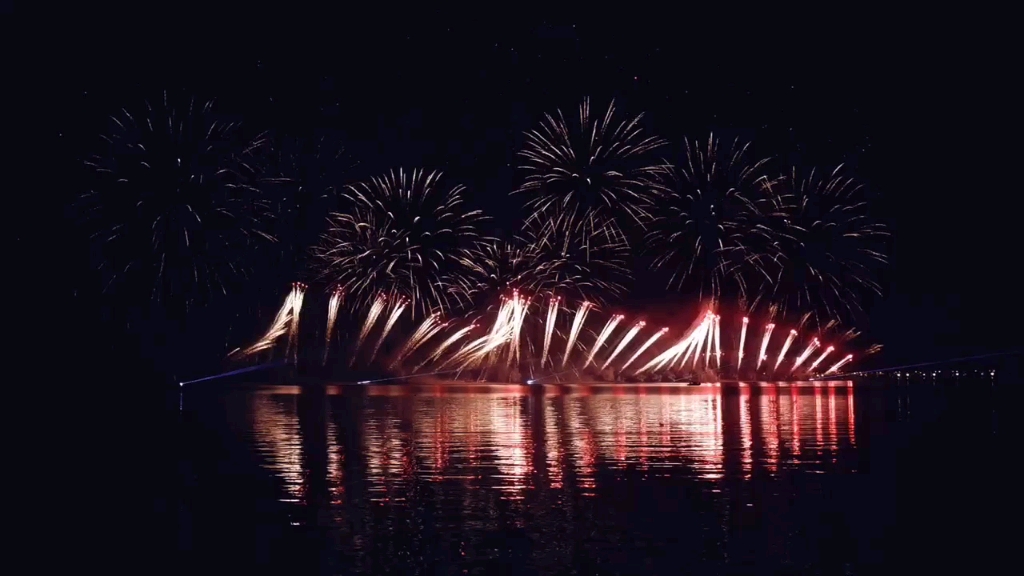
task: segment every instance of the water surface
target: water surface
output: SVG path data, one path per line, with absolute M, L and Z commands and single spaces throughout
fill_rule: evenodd
M 266 387 L 214 388 L 188 392 L 182 397 L 183 481 L 181 547 L 195 565 L 222 570 L 265 570 L 270 573 L 401 574 L 579 574 L 868 573 L 969 561 L 970 554 L 936 548 L 938 542 L 955 541 L 962 552 L 987 528 L 977 477 L 997 472 L 983 460 L 998 434 L 992 403 L 980 392 L 865 388 L 846 383 L 768 384 L 689 386 L 674 385 L 527 387 L 502 385 Z M 974 499 L 973 506 L 956 504 L 960 498 Z

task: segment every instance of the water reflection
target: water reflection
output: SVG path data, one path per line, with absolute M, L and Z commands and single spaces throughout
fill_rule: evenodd
M 747 383 L 704 386 L 563 386 L 533 390 L 517 386 L 263 388 L 244 395 L 248 416 L 243 437 L 281 487 L 280 500 L 292 507 L 292 524 L 327 531 L 330 550 L 355 559 L 344 570 L 371 572 L 408 563 L 457 560 L 467 566 L 483 566 L 518 555 L 537 568 L 576 565 L 626 532 L 655 541 L 693 537 L 702 557 L 726 560 L 731 534 L 771 498 L 751 489 L 759 478 L 784 478 L 787 474 L 857 469 L 856 437 L 854 388 L 846 383 L 794 385 Z M 644 507 L 678 515 L 682 524 L 657 534 L 655 526 L 628 526 L 624 518 Z
M 331 502 L 340 503 L 344 493 L 345 463 L 353 450 L 356 460 L 364 461 L 368 492 L 383 497 L 413 481 L 479 480 L 510 498 L 529 488 L 564 488 L 566 473 L 571 472 L 575 489 L 594 489 L 598 468 L 617 469 L 685 468 L 688 474 L 707 480 L 721 479 L 726 472 L 725 453 L 738 448 L 743 477 L 748 478 L 757 470 L 773 474 L 781 467 L 835 460 L 836 451 L 843 445 L 856 446 L 853 386 L 841 385 L 794 386 L 768 384 L 698 387 L 564 387 L 531 394 L 518 387 L 431 389 L 395 386 L 358 390 L 331 388 L 323 400 L 305 399 L 311 406 L 300 416 L 303 399 L 298 388 L 277 387 L 249 395 L 251 431 L 254 449 L 262 456 L 266 467 L 280 477 L 289 499 L 297 501 L 309 497 L 313 482 L 325 479 L 320 490 L 331 495 Z M 357 447 L 337 442 L 340 427 L 359 435 Z M 355 404 L 360 417 L 355 421 L 347 418 L 340 404 Z M 312 468 L 322 462 L 323 471 Z

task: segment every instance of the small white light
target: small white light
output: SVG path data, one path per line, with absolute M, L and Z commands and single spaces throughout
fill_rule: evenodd
M 179 387 L 183 387 L 183 382 L 179 382 Z

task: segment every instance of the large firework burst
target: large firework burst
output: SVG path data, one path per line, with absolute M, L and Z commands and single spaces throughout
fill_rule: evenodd
M 782 190 L 780 197 L 784 207 L 781 224 L 777 228 L 778 247 L 768 268 L 772 278 L 772 300 L 784 309 L 809 310 L 828 319 L 847 319 L 861 310 L 861 298 L 869 293 L 880 294 L 880 286 L 875 278 L 878 268 L 886 263 L 884 244 L 888 234 L 884 225 L 872 219 L 862 186 L 844 174 L 842 165 L 832 171 L 813 170 L 804 178 L 794 169 L 774 187 Z
M 381 293 L 390 298 L 402 297 L 410 300 L 412 308 L 425 313 L 431 310 L 446 310 L 465 299 L 473 290 L 472 263 L 480 258 L 480 248 L 485 239 L 479 235 L 476 225 L 484 218 L 480 211 L 465 211 L 463 197 L 464 186 L 441 187 L 441 172 L 411 171 L 398 170 L 346 188 L 342 194 L 345 204 L 342 211 L 331 213 L 329 226 L 317 251 L 322 275 L 343 288 L 354 303 L 361 306 L 370 305 Z
M 158 100 L 146 102 L 136 110 L 123 109 L 111 117 L 111 132 L 103 136 L 102 150 L 85 161 L 97 176 L 90 190 L 79 199 L 81 211 L 95 243 L 93 248 L 105 277 L 105 289 L 123 298 L 142 298 L 190 306 L 218 293 L 226 293 L 233 281 L 244 279 L 255 256 L 254 246 L 275 241 L 268 231 L 273 210 L 261 191 L 261 177 L 251 153 L 266 142 L 263 138 L 243 140 L 237 124 L 224 121 L 214 114 L 213 103 L 163 93 Z
M 545 263 L 544 290 L 595 302 L 604 302 L 607 298 L 621 294 L 625 289 L 624 283 L 630 276 L 628 265 L 629 247 L 621 233 L 611 220 L 594 213 L 590 213 L 586 226 L 593 231 L 585 235 L 575 231 L 567 221 L 575 216 L 556 208 L 550 208 L 544 212 L 539 213 L 524 225 L 522 237 L 530 243 L 539 261 Z
M 780 207 L 772 195 L 771 180 L 764 171 L 768 160 L 752 160 L 750 146 L 737 140 L 730 146 L 722 147 L 712 134 L 704 144 L 685 139 L 685 158 L 663 181 L 665 195 L 647 235 L 647 246 L 654 255 L 654 267 L 670 270 L 669 288 L 690 287 L 701 298 L 721 298 L 723 287 L 732 283 L 742 300 L 755 297 L 748 293 L 748 284 L 768 278 L 764 269 L 767 249 L 774 243 L 770 220 Z
M 568 216 L 560 222 L 574 232 L 588 236 L 596 230 L 590 226 L 597 222 L 602 226 L 616 226 L 619 218 L 625 217 L 641 224 L 649 220 L 649 208 L 656 190 L 655 178 L 664 167 L 650 154 L 666 142 L 658 137 L 644 135 L 640 116 L 620 120 L 612 101 L 604 113 L 592 114 L 589 98 L 585 99 L 580 106 L 578 115 L 569 120 L 558 110 L 554 116 L 547 114 L 539 127 L 526 133 L 525 148 L 518 153 L 524 161 L 521 167 L 526 174 L 524 183 L 514 192 L 531 195 L 526 205 L 532 212 L 532 218 L 539 218 L 556 207 Z

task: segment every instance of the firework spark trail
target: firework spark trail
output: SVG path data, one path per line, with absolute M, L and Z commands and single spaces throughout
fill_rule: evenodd
M 608 321 L 595 341 L 595 342 L 591 349 L 583 368 L 586 368 L 592 361 L 597 352 L 613 332 L 616 327 L 622 320 L 624 316 L 620 314 L 614 316 Z
M 757 368 L 759 370 L 764 360 L 767 360 L 767 350 L 770 338 L 774 329 L 775 325 L 773 322 L 766 325 L 758 359 Z
M 834 346 L 828 346 L 816 360 L 812 364 L 808 369 L 808 372 L 813 372 L 816 367 L 834 350 Z
M 738 353 L 737 372 L 738 372 L 741 366 L 744 355 L 744 350 L 746 334 L 749 322 L 749 318 L 744 317 L 742 321 L 742 327 L 740 337 Z
M 714 322 L 714 339 L 715 349 L 716 367 L 721 368 L 721 358 L 720 335 L 720 324 L 721 316 L 716 314 Z
M 673 357 L 681 348 L 683 346 L 688 344 L 690 340 L 690 336 L 686 336 L 675 344 L 651 360 L 645 365 L 636 370 L 633 374 L 640 374 L 657 365 L 659 367 Z
M 553 332 L 559 307 L 559 297 L 552 297 L 550 301 L 545 326 L 545 332 L 544 341 L 541 358 L 540 367 L 543 368 L 547 359 Z
M 620 371 L 623 371 L 630 365 L 657 340 L 668 331 L 668 327 L 664 327 L 652 336 L 638 349 L 620 369 Z
M 488 335 L 476 341 L 489 343 L 495 341 L 503 343 L 504 339 L 503 333 L 508 330 L 514 319 L 514 312 L 515 300 L 517 293 L 513 292 L 513 298 L 502 297 L 500 306 L 496 316 L 495 321 Z M 465 352 L 477 343 L 473 342 L 463 347 L 458 354 Z M 498 346 L 488 347 L 488 352 L 498 353 Z M 492 354 L 492 358 L 488 358 L 485 363 L 489 365 L 492 364 L 494 359 Z M 481 346 L 486 346 L 486 344 L 481 344 Z
M 293 361 L 297 361 L 298 334 L 300 314 L 306 286 L 300 283 L 293 284 L 293 293 L 291 319 L 288 342 L 288 350 L 290 353 Z
M 566 347 L 561 366 L 564 368 L 567 362 L 586 316 L 592 306 L 591 302 L 583 302 L 577 312 L 574 318 L 567 342 Z
M 690 346 L 698 331 L 706 325 L 706 314 L 700 324 L 692 327 L 684 337 L 668 349 L 657 356 L 635 372 L 635 374 L 639 374 L 655 366 L 659 369 L 669 361 L 673 362 L 685 350 Z
M 442 355 L 447 348 L 460 339 L 471 330 L 477 326 L 476 324 L 472 324 L 457 331 L 439 345 L 431 355 L 413 369 L 414 372 L 420 369 L 426 364 Z
M 795 372 L 800 365 L 807 360 L 807 359 L 820 345 L 820 341 L 815 337 L 812 342 L 809 344 L 805 350 L 796 360 L 791 371 L 791 373 Z
M 448 321 L 443 323 L 438 323 L 429 331 L 407 352 L 406 356 L 410 355 L 421 346 L 431 339 L 442 330 L 449 325 Z
M 486 335 L 465 345 L 451 356 L 448 360 L 443 363 L 442 367 L 447 366 L 466 358 L 469 359 L 458 369 L 461 370 L 470 364 L 484 364 L 490 366 L 493 362 L 493 357 L 500 347 L 510 339 L 514 326 L 515 309 L 518 293 L 514 292 L 512 298 L 501 297 L 501 304 L 490 332 Z
M 838 362 L 831 367 L 825 374 L 831 374 L 837 372 L 839 368 L 851 361 L 853 357 L 852 354 L 848 354 L 848 355 Z
M 601 367 L 602 371 L 606 369 L 607 367 L 615 358 L 629 343 L 636 335 L 640 329 L 644 327 L 646 323 L 643 320 L 630 329 L 619 343 L 614 350 Z
M 394 308 L 385 325 L 382 332 L 375 345 L 367 361 L 371 363 L 386 337 L 405 308 L 408 302 L 404 300 L 398 300 L 395 304 Z
M 438 327 L 437 323 L 438 313 L 435 312 L 426 318 L 407 340 L 389 367 L 393 368 L 407 356 L 423 341 L 432 334 L 431 330 Z
M 464 345 L 446 360 L 440 364 L 437 368 L 442 369 L 484 349 L 494 338 L 490 335 L 486 335 Z
M 700 332 L 696 340 L 696 353 L 694 357 L 692 366 L 695 370 L 702 351 L 709 334 L 712 320 L 709 316 L 702 325 Z M 707 366 L 707 362 L 709 355 L 705 356 L 705 367 Z M 710 342 L 707 342 L 708 348 L 710 352 Z
M 323 364 L 326 364 L 330 343 L 337 317 L 337 313 L 344 295 L 344 293 L 340 288 L 336 288 L 332 294 L 329 301 L 328 308 L 327 325 L 325 335 L 325 345 L 323 357 Z
M 408 352 L 406 356 L 410 355 L 417 350 L 436 335 L 449 326 L 452 322 L 449 321 L 445 322 L 441 322 L 437 323 L 422 337 L 419 340 Z
M 683 338 L 671 347 L 659 355 L 637 370 L 634 374 L 640 374 L 655 366 L 659 369 L 668 361 L 679 354 L 681 350 L 688 346 L 693 338 L 693 334 L 689 334 Z
M 693 333 L 691 340 L 681 349 L 677 353 L 676 357 L 672 359 L 671 363 L 673 363 L 682 355 L 682 359 L 679 364 L 680 370 L 684 367 L 691 353 L 695 352 L 693 365 L 694 369 L 700 354 L 700 345 L 707 337 L 710 326 L 710 313 L 696 329 Z
M 511 335 L 512 339 L 508 359 L 508 366 L 512 365 L 513 355 L 517 366 L 520 358 L 521 332 L 529 303 L 516 292 L 514 296 L 512 310 Z
M 297 289 L 293 286 L 281 307 L 277 313 L 274 320 L 269 328 L 262 338 L 252 345 L 238 353 L 243 356 L 248 356 L 261 351 L 271 348 L 280 337 L 288 333 L 289 329 L 289 325 L 292 318 Z
M 677 351 L 675 356 L 670 360 L 669 364 L 670 366 L 678 360 L 682 358 L 679 362 L 678 369 L 683 369 L 690 356 L 697 348 L 697 344 L 700 335 L 695 333 L 693 337 L 682 347 Z M 661 365 L 656 367 L 660 369 Z
M 480 364 L 488 355 L 497 350 L 503 345 L 511 340 L 514 329 L 513 323 L 507 319 L 499 319 L 500 324 L 499 331 L 495 331 L 466 345 L 450 358 L 444 365 L 448 365 L 464 358 L 469 358 L 460 366 L 459 371 L 472 364 Z
M 671 359 L 666 363 L 671 367 L 678 360 L 682 357 L 682 359 L 679 363 L 678 368 L 683 369 L 690 354 L 697 350 L 697 342 L 702 341 L 705 336 L 710 316 L 708 312 L 701 321 L 691 332 L 689 341 L 679 348 Z M 657 365 L 656 369 L 660 369 L 664 363 Z M 699 350 L 696 354 L 699 355 Z
M 697 343 L 705 338 L 709 324 L 711 315 L 708 311 L 699 324 L 691 330 L 688 340 L 680 346 L 673 356 L 666 362 L 662 362 L 654 368 L 659 371 L 666 363 L 670 368 L 678 360 L 682 357 L 678 367 L 679 369 L 683 368 L 690 354 L 697 350 Z M 696 354 L 699 355 L 699 350 Z
M 779 366 L 782 362 L 788 350 L 797 336 L 797 330 L 791 330 L 789 335 L 784 343 L 779 355 L 775 366 L 774 366 L 773 370 L 777 370 Z
M 362 327 L 353 352 L 353 356 L 350 365 L 355 361 L 356 354 L 364 341 L 369 332 L 379 316 L 385 305 L 386 298 L 382 295 L 378 295 L 369 311 Z
M 715 337 L 716 359 L 716 366 L 721 367 L 721 358 L 722 354 L 721 345 L 721 316 L 716 316 L 715 329 Z

